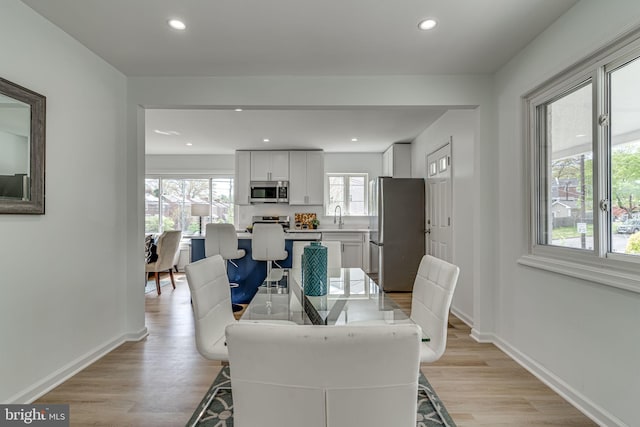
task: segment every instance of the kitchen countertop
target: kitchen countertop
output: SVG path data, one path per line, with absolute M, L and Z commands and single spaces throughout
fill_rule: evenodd
M 335 232 L 368 232 L 371 230 L 367 228 L 341 228 L 343 229 L 335 228 L 321 228 L 314 229 L 290 229 L 287 233 L 312 233 Z
M 344 228 L 340 229 L 336 228 L 320 228 L 316 229 L 291 229 L 286 232 L 286 239 L 291 240 L 321 240 L 321 233 L 327 233 L 368 232 L 371 230 L 367 228 Z M 239 239 L 252 239 L 252 233 L 244 231 L 237 230 L 237 235 Z M 187 236 L 192 239 L 205 239 L 204 235 Z
M 309 230 L 302 233 L 285 233 L 285 240 L 321 240 L 321 233 L 316 230 Z M 238 239 L 252 239 L 253 234 L 248 232 L 239 232 L 237 233 Z

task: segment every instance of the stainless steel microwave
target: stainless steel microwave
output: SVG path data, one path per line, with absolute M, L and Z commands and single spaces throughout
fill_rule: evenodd
M 250 203 L 288 203 L 288 181 L 251 181 L 250 186 Z

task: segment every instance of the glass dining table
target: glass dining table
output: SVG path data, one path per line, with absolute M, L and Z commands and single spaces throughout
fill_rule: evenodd
M 303 325 L 339 325 L 372 323 L 377 324 L 390 324 L 411 322 L 408 316 L 395 301 L 379 289 L 378 285 L 360 268 L 340 268 L 336 269 L 328 269 L 328 293 L 323 296 L 308 296 L 304 294 L 300 269 L 273 269 L 270 280 L 265 279 L 243 314 L 241 320 L 284 320 Z M 428 337 L 423 337 L 423 341 L 429 341 Z

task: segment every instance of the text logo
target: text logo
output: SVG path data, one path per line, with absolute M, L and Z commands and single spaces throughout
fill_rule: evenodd
M 0 405 L 0 427 L 23 426 L 56 427 L 69 427 L 69 404 L 54 404 L 50 405 L 36 404 L 28 404 L 24 405 L 12 404 L 10 405 Z

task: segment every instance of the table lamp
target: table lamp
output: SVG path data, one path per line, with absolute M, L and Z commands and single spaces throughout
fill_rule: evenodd
M 194 216 L 198 216 L 199 218 L 199 235 L 202 235 L 202 217 L 205 216 L 209 216 L 210 214 L 210 205 L 208 204 L 192 204 L 191 207 L 191 215 Z

